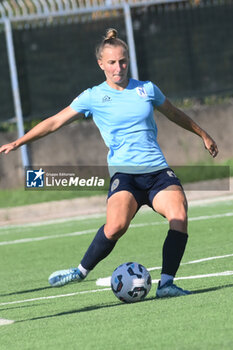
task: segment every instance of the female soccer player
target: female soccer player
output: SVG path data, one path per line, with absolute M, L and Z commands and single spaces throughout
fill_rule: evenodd
M 186 295 L 191 293 L 176 286 L 173 281 L 180 264 L 188 238 L 187 229 L 187 204 L 184 192 L 179 180 L 169 167 L 157 142 L 157 128 L 154 119 L 154 108 L 156 108 L 169 119 L 183 128 L 198 135 L 202 138 L 205 147 L 214 158 L 218 152 L 217 146 L 213 139 L 199 126 L 183 112 L 175 107 L 164 95 L 156 85 L 149 81 L 140 81 L 128 78 L 129 55 L 126 43 L 117 37 L 117 30 L 109 29 L 105 37 L 96 49 L 97 62 L 105 74 L 106 80 L 99 85 L 86 90 L 80 95 L 67 107 L 55 115 L 41 122 L 22 137 L 12 143 L 1 146 L 0 151 L 6 154 L 22 145 L 35 140 L 55 131 L 67 123 L 81 115 L 92 116 L 109 150 L 108 157 L 108 163 L 111 180 L 108 195 L 106 223 L 100 228 L 77 268 L 57 271 L 49 277 L 49 281 L 52 286 L 61 286 L 73 281 L 82 281 L 93 268 L 111 252 L 119 238 L 125 233 L 133 217 L 142 205 L 147 204 L 157 212 L 167 218 L 169 225 L 169 230 L 163 246 L 161 279 L 156 292 L 157 298 Z

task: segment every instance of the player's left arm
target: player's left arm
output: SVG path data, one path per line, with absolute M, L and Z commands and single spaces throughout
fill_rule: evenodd
M 176 107 L 167 99 L 166 99 L 163 104 L 157 107 L 158 110 L 170 120 L 178 125 L 183 128 L 189 131 L 194 133 L 202 138 L 205 147 L 213 157 L 216 157 L 218 153 L 218 148 L 216 143 L 208 133 L 204 130 L 187 115 L 182 111 Z

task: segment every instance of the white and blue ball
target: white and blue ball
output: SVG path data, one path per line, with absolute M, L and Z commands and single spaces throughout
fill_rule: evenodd
M 121 265 L 116 268 L 113 273 L 111 279 L 111 287 L 113 292 L 117 298 L 123 302 L 130 303 L 137 302 L 143 300 L 148 294 L 151 288 L 151 277 L 147 269 L 142 265 L 138 263 L 134 262 L 129 262 Z

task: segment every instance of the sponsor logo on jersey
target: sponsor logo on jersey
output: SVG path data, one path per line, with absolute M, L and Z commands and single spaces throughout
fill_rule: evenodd
M 107 95 L 106 95 L 102 98 L 102 102 L 107 102 L 112 100 L 111 97 L 110 97 Z
M 139 96 L 144 98 L 147 97 L 147 93 L 144 87 L 142 86 L 138 86 L 136 89 L 136 91 Z
M 173 171 L 169 170 L 170 171 L 167 171 L 168 176 L 171 177 L 176 177 L 175 173 Z

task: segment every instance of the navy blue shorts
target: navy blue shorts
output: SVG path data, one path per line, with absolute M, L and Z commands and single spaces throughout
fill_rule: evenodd
M 152 207 L 152 203 L 153 199 L 158 192 L 172 185 L 177 185 L 183 188 L 179 180 L 176 176 L 171 168 L 166 168 L 161 170 L 149 173 L 143 174 L 133 174 L 119 173 L 115 173 L 111 179 L 109 188 L 108 197 L 109 198 L 114 194 L 120 191 L 127 191 L 132 193 L 138 204 L 138 209 L 143 205 L 147 205 Z

